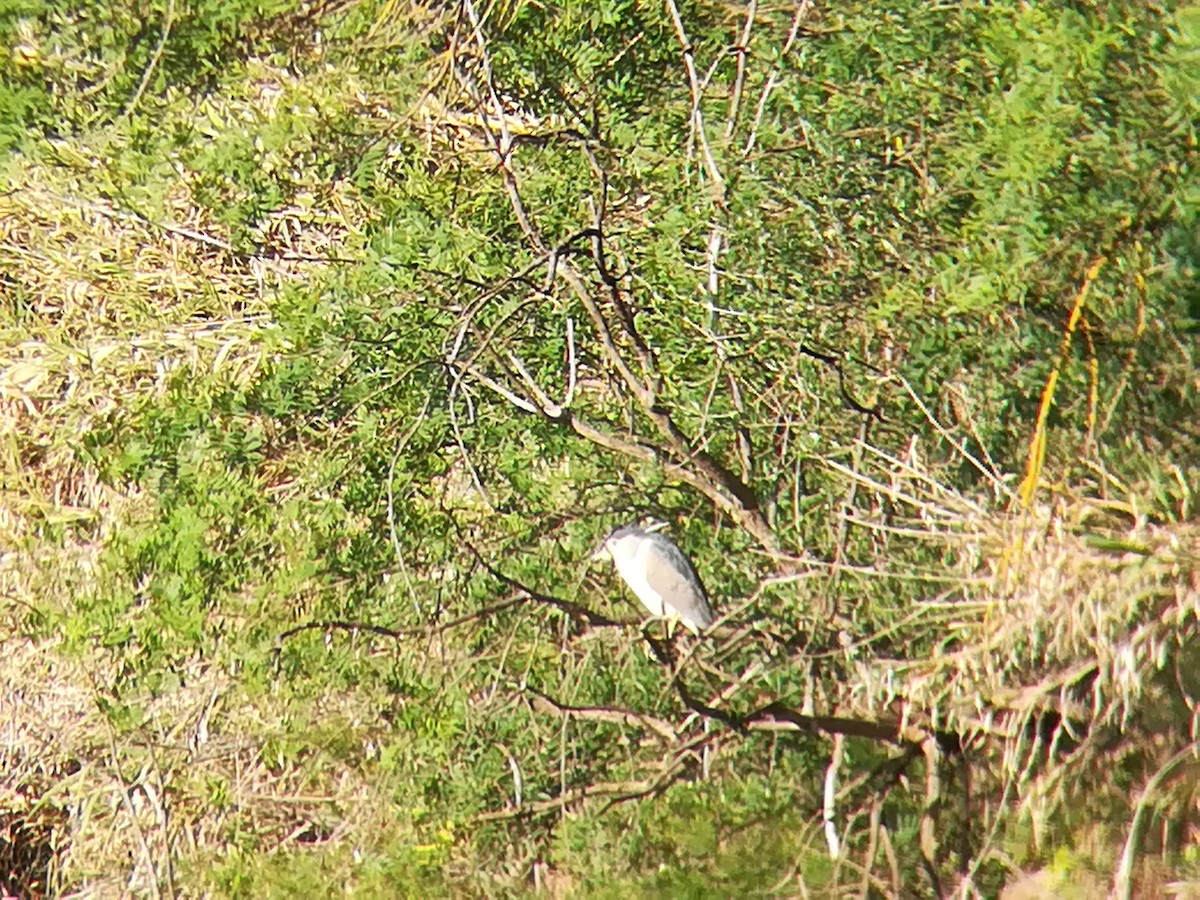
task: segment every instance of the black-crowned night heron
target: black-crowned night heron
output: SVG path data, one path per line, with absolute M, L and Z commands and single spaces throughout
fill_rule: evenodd
M 678 621 L 694 633 L 710 626 L 716 619 L 703 585 L 692 564 L 668 536 L 631 525 L 615 529 L 592 557 L 610 556 L 618 573 L 652 616 Z

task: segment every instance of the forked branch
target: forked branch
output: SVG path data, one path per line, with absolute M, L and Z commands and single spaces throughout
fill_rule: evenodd
M 505 124 L 504 112 L 493 76 L 487 40 L 472 0 L 463 1 L 481 63 L 478 77 L 460 73 L 460 81 L 481 111 L 490 109 L 493 114 L 484 118 L 485 128 L 514 213 L 532 250 L 544 259 L 553 256 L 552 276 L 562 280 L 586 313 L 598 337 L 605 362 L 612 366 L 656 431 L 661 445 L 655 448 L 640 440 L 615 436 L 587 423 L 569 410 L 569 404 L 547 403 L 548 395 L 533 380 L 515 355 L 506 361 L 524 387 L 519 392 L 491 377 L 481 377 L 481 382 L 525 412 L 535 406 L 546 418 L 572 428 L 581 437 L 617 452 L 660 462 L 667 474 L 698 489 L 775 557 L 785 556 L 750 484 L 692 440 L 678 423 L 671 409 L 661 401 L 660 379 L 652 352 L 639 334 L 631 310 L 605 261 L 604 224 L 606 175 L 585 140 L 581 145 L 600 181 L 601 196 L 594 209 L 592 258 L 600 281 L 606 288 L 613 315 L 607 314 L 581 271 L 569 257 L 551 253 L 549 242 L 534 221 L 524 203 L 512 156 L 513 142 Z M 708 174 L 719 184 L 720 175 L 713 160 Z M 631 365 L 625 347 L 632 347 L 638 362 Z M 476 366 L 464 370 L 476 378 L 482 374 Z

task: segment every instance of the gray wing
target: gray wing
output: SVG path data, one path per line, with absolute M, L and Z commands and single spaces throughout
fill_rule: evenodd
M 658 536 L 646 558 L 646 579 L 650 586 L 663 598 L 664 604 L 675 612 L 681 619 L 697 628 L 706 628 L 716 620 L 702 582 L 688 558 L 669 540 Z

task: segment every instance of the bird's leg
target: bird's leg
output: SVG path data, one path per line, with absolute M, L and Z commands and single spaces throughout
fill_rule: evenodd
M 655 620 L 651 619 L 644 622 L 641 628 L 641 632 L 643 639 L 650 648 L 654 656 L 662 662 L 664 654 L 669 654 L 668 647 L 653 635 L 653 628 Z
M 643 624 L 641 630 L 642 636 L 649 646 L 654 658 L 670 672 L 674 674 L 677 655 L 674 651 L 674 642 L 653 636 L 652 630 L 655 624 L 655 619 Z
M 677 640 L 682 631 L 680 627 L 681 623 L 679 619 L 670 617 L 665 620 L 666 645 L 670 648 L 672 661 L 671 672 L 673 679 L 678 677 L 689 654 L 682 654 L 677 651 Z

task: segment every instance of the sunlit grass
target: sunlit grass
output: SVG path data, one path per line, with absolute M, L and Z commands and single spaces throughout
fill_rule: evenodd
M 1166 767 L 1188 742 L 1198 617 L 1195 345 L 1188 330 L 1190 94 L 1180 61 L 1195 50 L 1194 17 L 1114 6 L 1084 13 L 1036 8 L 759 9 L 698 7 L 681 18 L 705 85 L 696 102 L 670 9 L 609 2 L 552 16 L 535 4 L 480 6 L 481 23 L 395 3 L 347 2 L 308 12 L 284 3 L 163 3 L 148 7 L 33 4 L 1 19 L 11 91 L 0 112 L 0 518 L 0 708 L 10 722 L 0 814 L 20 833 L 3 886 L 14 893 L 278 896 L 339 892 L 594 895 L 901 894 L 968 879 L 986 895 L 1025 868 L 1085 866 L 1111 880 L 1139 798 L 1180 847 L 1196 829 L 1194 766 Z M 733 630 L 699 646 L 681 676 L 701 701 L 739 717 L 771 704 L 895 728 L 917 744 L 849 737 L 833 784 L 842 858 L 831 860 L 821 813 L 829 736 L 704 722 L 685 708 L 614 581 L 584 558 L 613 523 L 657 516 L 694 558 Z M 803 561 L 772 559 L 724 487 L 704 493 L 703 453 L 751 487 L 777 546 Z M 614 325 L 611 347 L 562 280 L 570 269 Z M 515 145 L 499 160 L 486 80 L 488 68 Z M 659 379 L 650 405 L 615 370 L 620 356 Z M 1186 878 L 1197 861 L 1145 840 Z M 668 412 L 685 436 L 682 449 L 655 429 Z M 639 349 L 616 310 L 622 298 L 647 345 Z M 600 271 L 592 225 L 603 212 L 605 261 Z M 562 402 L 574 418 L 537 413 Z

